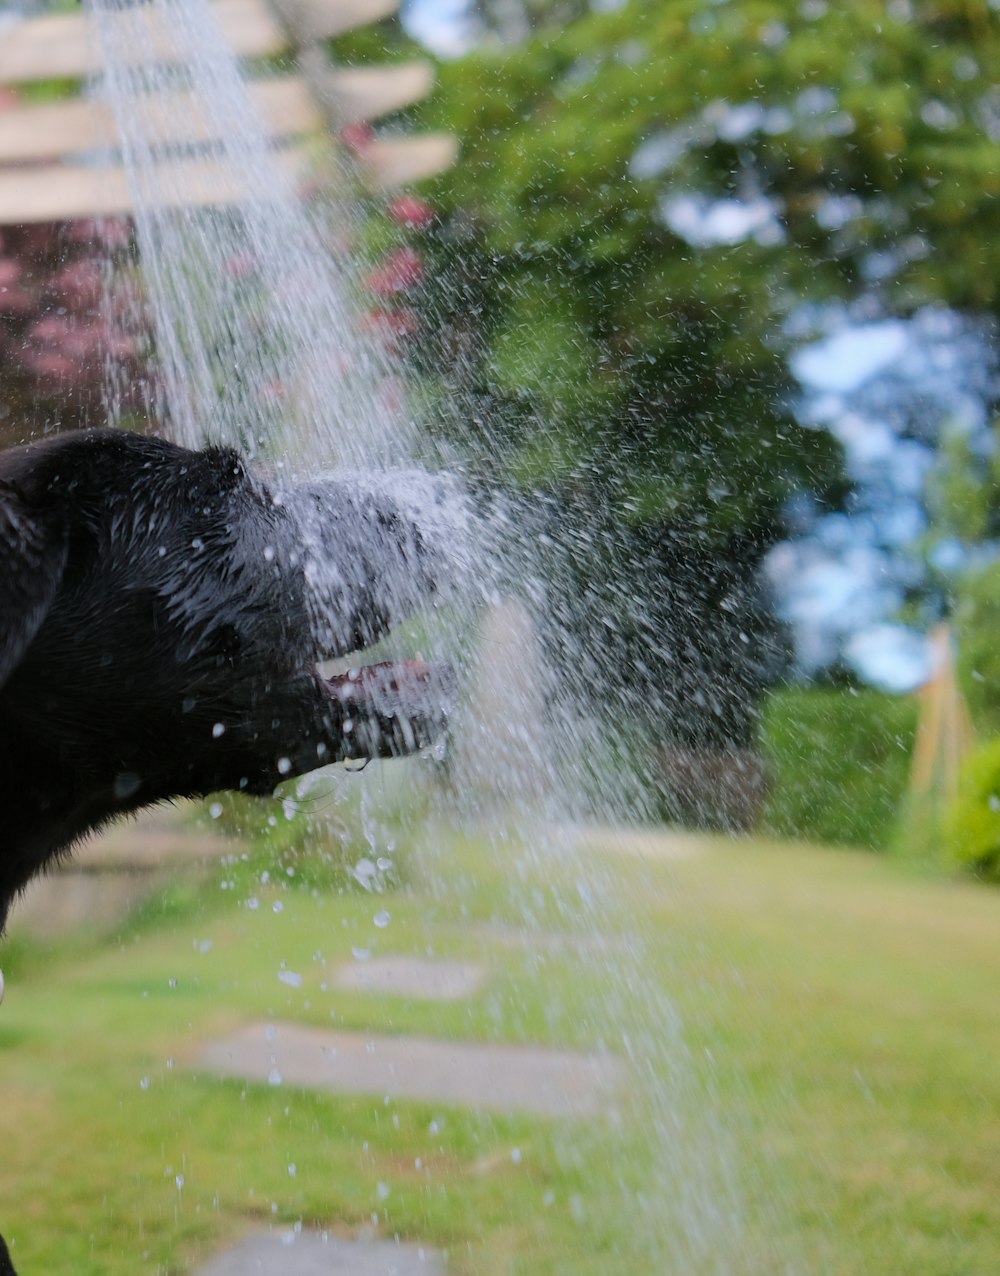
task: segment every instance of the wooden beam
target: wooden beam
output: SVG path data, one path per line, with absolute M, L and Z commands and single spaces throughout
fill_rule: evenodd
M 39 18 L 4 28 L 0 40 L 0 84 L 15 84 L 54 78 L 82 78 L 101 70 L 100 52 L 86 16 L 78 13 Z M 223 37 L 238 56 L 251 57 L 275 54 L 290 46 L 290 38 L 263 0 L 213 0 L 212 7 Z M 381 19 L 397 11 L 399 0 L 285 0 L 290 20 L 314 39 L 332 38 L 343 32 Z M 163 28 L 163 11 L 142 6 L 122 11 L 114 20 L 137 29 L 136 46 L 154 51 L 169 60 L 174 44 L 169 31 Z
M 22 107 L 0 112 L 0 164 L 61 158 L 116 147 L 117 129 L 113 112 L 105 104 L 76 99 L 40 106 Z M 249 93 L 263 120 L 274 136 L 283 137 L 322 128 L 324 118 L 311 100 L 302 81 L 290 76 L 248 85 Z M 147 140 L 152 144 L 186 141 L 197 143 L 217 138 L 219 129 L 198 110 L 198 99 L 190 93 L 153 96 L 142 103 L 148 125 Z
M 102 104 L 77 99 L 38 106 L 21 107 L 0 111 L 0 164 L 56 159 L 115 146 L 116 128 L 112 112 Z M 433 72 L 429 63 L 417 62 L 394 66 L 328 71 L 324 86 L 331 112 L 344 123 L 375 119 L 420 99 L 433 87 Z M 325 125 L 325 115 L 313 100 L 305 83 L 296 76 L 250 82 L 247 90 L 265 126 L 273 137 L 283 138 L 321 130 Z M 144 102 L 144 112 L 150 123 L 150 143 L 208 141 L 218 136 L 213 122 L 197 112 L 196 101 L 189 93 L 157 96 Z
M 376 22 L 395 13 L 399 9 L 400 0 L 336 0 L 336 5 L 331 4 L 331 0 L 270 0 L 270 7 L 297 46 L 331 38 L 347 31 Z
M 0 226 L 132 213 L 133 203 L 125 169 L 119 166 L 94 166 L 55 164 L 0 170 Z M 453 164 L 458 143 L 449 135 L 439 134 L 375 141 L 365 149 L 362 163 L 374 185 L 389 188 L 433 176 Z M 170 160 L 159 165 L 158 180 L 167 207 L 210 206 L 241 202 L 246 196 L 245 184 L 215 160 Z M 310 147 L 296 146 L 277 152 L 275 157 L 297 183 L 307 182 L 315 171 L 315 153 Z
M 430 93 L 434 85 L 434 69 L 429 62 L 417 61 L 402 64 L 357 68 L 336 68 L 328 71 L 324 84 L 332 115 L 342 123 L 377 119 L 417 102 Z
M 437 133 L 374 140 L 361 154 L 362 165 L 368 168 L 374 183 L 383 188 L 391 188 L 409 184 L 435 176 L 453 166 L 458 156 L 458 140 L 453 134 Z

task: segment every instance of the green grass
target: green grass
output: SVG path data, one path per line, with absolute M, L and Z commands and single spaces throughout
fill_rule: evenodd
M 413 857 L 408 888 L 386 896 L 258 889 L 259 909 L 242 907 L 248 891 L 178 890 L 113 941 L 65 944 L 43 959 L 23 943 L 4 963 L 10 986 L 0 1016 L 0 1217 L 23 1276 L 179 1274 L 253 1223 L 301 1220 L 346 1232 L 365 1226 L 443 1247 L 456 1276 L 808 1273 L 960 1276 L 1000 1272 L 1000 1013 L 1000 893 L 962 882 L 919 880 L 875 857 L 756 842 L 703 841 L 699 854 L 671 861 L 594 852 L 537 865 L 514 845 L 499 851 L 441 835 L 434 854 Z M 491 1117 L 433 1105 L 320 1095 L 200 1077 L 190 1065 L 199 1040 L 251 1018 L 289 1019 L 344 1028 L 625 1049 L 630 1041 L 637 1081 L 620 1117 L 577 1124 Z M 485 959 L 492 974 L 472 1003 L 435 1004 L 341 992 L 329 974 L 354 948 Z M 681 1012 L 683 1041 L 664 1031 L 671 1004 Z M 282 963 L 304 977 L 294 990 L 277 980 Z M 392 916 L 384 930 L 372 918 L 383 906 Z M 605 948 L 587 956 L 597 930 Z
M 899 809 L 908 787 L 917 721 L 917 704 L 914 698 L 867 690 L 797 686 L 774 690 L 764 700 L 760 743 L 770 780 L 762 825 L 775 836 L 882 850 L 892 844 L 899 824 Z

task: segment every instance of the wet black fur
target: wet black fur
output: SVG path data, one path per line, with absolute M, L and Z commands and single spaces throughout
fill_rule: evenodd
M 231 450 L 194 452 L 122 431 L 87 431 L 0 454 L 0 934 L 16 893 L 52 859 L 114 816 L 171 796 L 196 796 L 224 789 L 269 793 L 281 779 L 335 759 L 414 746 L 414 735 L 399 740 L 400 717 L 373 715 L 370 733 L 343 730 L 348 711 L 315 670 L 317 660 L 365 647 L 397 620 L 394 608 L 419 605 L 433 587 L 430 551 L 413 525 L 388 498 L 360 494 L 357 484 L 324 482 L 275 492 Z M 9 1253 L 0 1237 L 0 1276 L 15 1276 Z
M 0 454 L 0 932 L 14 895 L 55 856 L 110 818 L 168 797 L 202 795 L 225 789 L 270 793 L 281 778 L 342 757 L 368 753 L 342 732 L 344 711 L 315 671 L 315 661 L 366 646 L 396 620 L 369 556 L 381 535 L 414 597 L 431 586 L 421 538 L 397 511 L 338 484 L 318 484 L 277 494 L 231 450 L 194 451 L 122 431 L 87 431 Z M 322 624 L 307 603 L 303 527 L 322 524 L 321 551 L 336 561 Z

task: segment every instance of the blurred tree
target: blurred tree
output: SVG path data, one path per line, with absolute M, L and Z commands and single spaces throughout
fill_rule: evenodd
M 646 598 L 688 597 L 672 608 L 661 652 L 685 650 L 715 688 L 738 687 L 744 707 L 759 684 L 762 627 L 736 626 L 757 638 L 720 657 L 719 595 L 752 594 L 760 557 L 782 532 L 783 505 L 791 492 L 808 488 L 829 505 L 843 493 L 837 448 L 826 434 L 804 428 L 792 418 L 786 366 L 788 319 L 805 304 L 847 299 L 871 315 L 909 312 L 929 302 L 1000 314 L 1000 239 L 994 231 L 1000 180 L 1000 98 L 991 72 L 1000 54 L 998 16 L 986 0 L 805 0 L 795 7 L 773 0 L 705 5 L 701 0 L 573 6 L 567 21 L 556 3 L 480 2 L 477 12 L 497 31 L 516 9 L 526 38 L 514 50 L 491 46 L 444 66 L 434 121 L 461 135 L 463 160 L 430 188 L 442 219 L 426 243 L 435 263 L 425 297 L 438 339 L 423 362 L 464 416 L 456 425 L 485 469 L 530 491 L 557 493 L 578 505 L 585 491 L 624 532 L 617 544 L 641 542 Z M 698 729 L 689 703 L 670 728 L 712 739 L 746 739 L 753 714 L 731 710 Z M 662 549 L 658 573 L 647 550 L 652 542 Z M 662 660 L 652 681 L 671 676 Z
M 473 28 L 483 40 L 496 40 L 507 45 L 519 43 L 533 35 L 580 19 L 591 11 L 589 0 L 473 0 L 469 10 Z

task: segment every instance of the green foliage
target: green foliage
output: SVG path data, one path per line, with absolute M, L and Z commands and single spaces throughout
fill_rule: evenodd
M 425 56 L 425 51 L 406 32 L 395 13 L 378 22 L 371 22 L 354 28 L 329 41 L 328 48 L 333 61 L 340 66 L 363 65 L 373 61 L 384 64 Z
M 1000 738 L 994 738 L 969 756 L 962 768 L 958 797 L 946 815 L 944 826 L 945 849 L 950 859 L 984 879 L 1000 883 Z
M 1000 53 L 998 19 L 986 3 L 913 4 L 889 13 L 881 0 L 799 8 L 765 0 L 707 8 L 699 0 L 653 5 L 633 3 L 550 23 L 554 5 L 513 5 L 540 34 L 512 48 L 490 48 L 441 68 L 442 90 L 426 119 L 458 133 L 462 160 L 431 187 L 447 226 L 436 248 L 446 278 L 465 267 L 467 286 L 452 289 L 450 320 L 468 330 L 470 313 L 481 330 L 481 357 L 460 370 L 475 390 L 497 400 L 531 398 L 537 408 L 514 419 L 515 471 L 538 483 L 548 458 L 551 481 L 597 482 L 626 513 L 646 519 L 689 520 L 715 537 L 750 527 L 774 536 L 784 495 L 803 485 L 832 500 L 838 495 L 838 451 L 824 435 L 801 430 L 783 409 L 786 377 L 779 335 L 784 316 L 803 299 L 828 300 L 875 288 L 887 308 L 904 311 L 933 299 L 974 310 L 999 306 L 1000 246 L 993 225 L 1000 155 L 993 119 L 995 91 L 987 67 Z M 773 201 L 778 219 L 770 232 L 734 244 L 692 245 L 670 228 L 665 202 L 687 193 L 711 200 L 762 197 Z M 876 286 L 869 281 L 883 254 L 894 266 Z M 554 447 L 537 442 L 549 428 L 558 436 Z M 577 446 L 566 446 L 567 422 Z
M 960 684 L 969 704 L 974 723 L 983 733 L 1000 734 L 1000 643 L 996 642 L 1000 629 L 1000 563 L 994 562 L 962 575 L 954 587 L 954 622 L 958 643 L 958 672 Z
M 443 229 L 429 244 L 446 287 L 431 301 L 451 349 L 456 331 L 464 332 L 463 361 L 446 376 L 448 393 L 483 395 L 508 425 L 501 476 L 530 484 L 590 484 L 629 521 L 678 521 L 720 544 L 749 528 L 773 539 L 786 495 L 804 485 L 833 500 L 838 492 L 839 451 L 827 436 L 798 427 L 785 409 L 787 374 L 775 333 L 787 286 L 772 294 L 760 286 L 765 262 L 776 263 L 776 249 L 752 242 L 711 251 L 695 250 L 667 228 L 661 214 L 663 183 L 634 179 L 629 163 L 644 139 L 705 103 L 697 71 L 676 50 L 678 8 L 630 5 L 615 14 L 591 14 L 509 51 L 486 52 L 442 67 L 442 90 L 427 123 L 456 131 L 462 141 L 462 160 L 430 188 L 443 216 Z M 719 67 L 719 96 L 727 95 L 731 68 Z M 427 359 L 429 369 L 450 366 L 436 350 Z M 493 439 L 484 435 L 478 442 L 489 452 Z
M 906 787 L 916 728 L 917 708 L 915 701 L 872 691 L 788 688 L 768 695 L 763 707 L 761 745 L 770 773 L 770 793 L 764 817 L 765 828 L 779 835 L 882 850 L 889 845 Z
M 969 543 L 979 543 L 988 534 L 990 515 L 990 486 L 984 480 L 982 458 L 976 455 L 964 430 L 952 428 L 944 431 L 939 447 L 937 462 L 928 482 L 927 493 L 928 512 L 935 539 L 956 538 Z
M 773 0 L 707 5 L 701 0 L 561 8 L 561 0 L 480 1 L 476 10 L 495 31 L 512 12 L 526 38 L 512 47 L 487 47 L 440 67 L 440 94 L 422 113 L 422 123 L 459 135 L 460 163 L 426 186 L 441 219 L 421 236 L 430 264 L 419 365 L 440 396 L 442 421 L 490 479 L 601 511 L 608 523 L 667 539 L 682 530 L 694 551 L 668 564 L 695 581 L 707 555 L 733 563 L 745 583 L 783 528 L 789 494 L 807 488 L 831 509 L 846 491 L 839 447 L 825 431 L 802 428 L 791 411 L 788 319 L 806 303 L 865 300 L 866 313 L 908 313 L 928 303 L 1000 314 L 1000 239 L 994 229 L 1000 182 L 1000 102 L 991 69 L 1000 59 L 1000 20 L 987 0 L 918 0 L 888 7 L 880 0 L 792 6 Z M 680 232 L 678 200 L 754 203 L 773 212 L 757 232 L 706 243 Z M 941 535 L 972 536 L 983 524 L 982 502 L 971 504 L 970 468 L 956 438 L 933 495 Z M 699 676 L 709 665 L 704 634 L 676 608 L 650 656 L 692 648 Z M 852 823 L 851 837 L 882 842 L 892 799 Z M 667 591 L 663 572 L 630 577 L 652 608 Z M 649 685 L 673 687 L 676 673 L 661 661 Z

